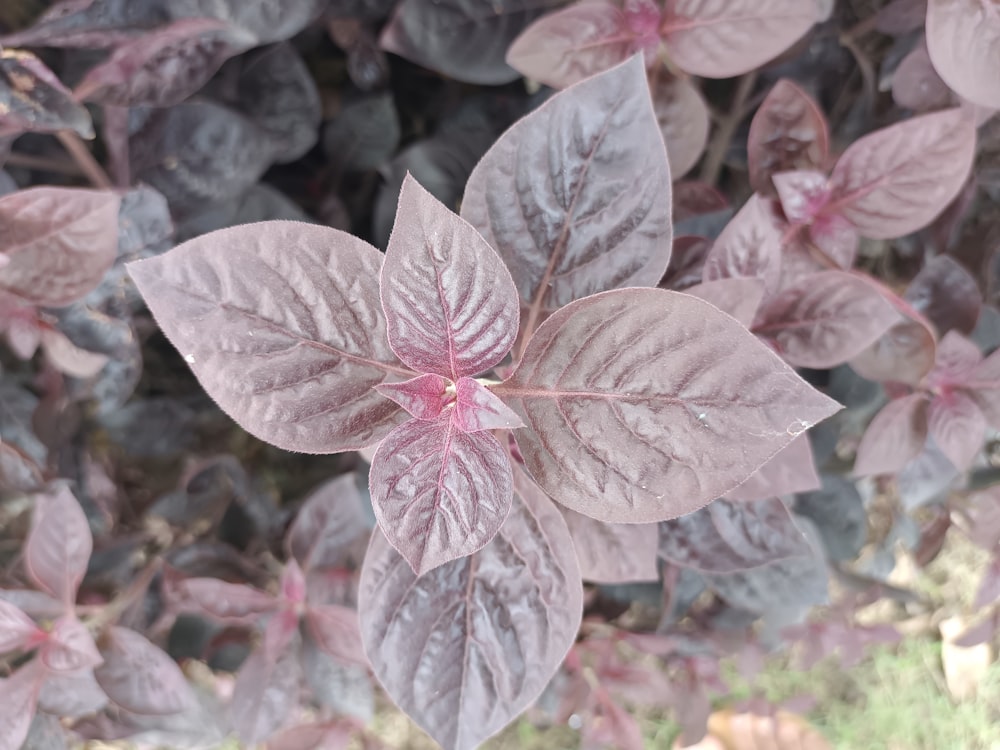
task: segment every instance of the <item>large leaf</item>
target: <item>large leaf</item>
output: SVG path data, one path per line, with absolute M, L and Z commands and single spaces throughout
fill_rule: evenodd
M 759 312 L 753 328 L 756 334 L 774 342 L 778 350 L 789 363 L 800 367 L 827 368 L 842 364 L 868 347 L 889 329 L 898 318 L 896 311 L 875 288 L 862 278 L 840 271 L 824 271 L 803 277 L 766 303 Z
M 576 551 L 583 579 L 591 582 L 611 584 L 659 580 L 657 558 L 658 533 L 656 524 L 610 524 L 601 522 L 568 509 L 562 508 Z
M 481 0 L 403 0 L 382 33 L 380 43 L 383 48 L 418 64 L 464 82 L 491 85 L 507 83 L 517 78 L 517 72 L 506 64 L 504 58 L 511 41 L 532 21 L 547 10 L 559 5 L 562 0 L 498 0 L 484 4 Z
M 706 302 L 685 294 L 655 289 L 629 289 L 603 293 L 574 302 L 548 319 L 529 342 L 522 360 L 512 377 L 494 389 L 521 417 L 527 428 L 514 432 L 529 471 L 549 495 L 571 509 L 606 522 L 654 522 L 689 513 L 734 488 L 801 433 L 837 410 L 837 404 L 811 388 L 736 321 Z
M 460 430 L 447 412 L 435 421 L 412 420 L 393 430 L 380 444 L 372 462 L 370 480 L 373 507 L 381 529 L 392 546 L 404 556 L 418 576 L 453 559 L 472 554 L 489 543 L 503 523 L 509 510 L 512 496 L 510 460 L 500 442 L 489 432 L 466 433 Z
M 362 639 L 376 675 L 392 699 L 447 750 L 470 750 L 499 731 L 529 706 L 548 684 L 578 633 L 582 607 L 580 575 L 569 532 L 557 509 L 519 469 L 514 476 L 516 499 L 511 514 L 491 544 L 471 557 L 452 561 L 418 578 L 380 533 L 374 535 L 362 574 L 360 608 Z
M 727 78 L 749 72 L 782 53 L 806 33 L 819 18 L 816 3 L 803 0 L 676 0 L 668 5 L 661 33 L 671 58 L 683 71 L 708 78 Z
M 759 193 L 770 196 L 776 195 L 770 178 L 777 173 L 795 170 L 825 170 L 829 156 L 829 137 L 826 119 L 814 100 L 795 84 L 787 79 L 781 79 L 774 86 L 763 101 L 752 119 L 748 136 L 747 155 L 750 184 Z
M 878 239 L 901 237 L 929 224 L 958 195 L 966 181 L 972 166 L 976 142 L 974 118 L 965 109 L 957 108 L 907 119 L 857 140 L 840 157 L 831 176 L 832 198 L 826 209 L 828 213 L 838 213 L 850 221 L 862 236 Z
M 490 370 L 511 350 L 517 335 L 519 311 L 515 286 L 502 260 L 471 226 L 444 206 L 408 175 L 402 186 L 396 220 L 383 263 L 380 282 L 382 304 L 386 317 L 389 344 L 405 364 L 420 372 L 438 374 L 454 381 Z
M 706 573 L 728 573 L 750 569 L 788 558 L 810 554 L 811 549 L 803 534 L 795 524 L 783 502 L 776 498 L 750 502 L 736 502 L 720 499 L 695 512 L 679 518 L 663 522 L 659 526 L 659 554 L 670 563 Z
M 781 279 L 781 267 L 782 233 L 769 201 L 755 193 L 728 223 L 713 244 L 704 262 L 703 278 L 706 282 L 729 278 L 758 278 L 763 282 L 766 295 L 775 292 Z
M 635 51 L 636 36 L 629 27 L 627 14 L 614 2 L 584 0 L 542 17 L 529 26 L 510 46 L 507 55 L 507 63 L 527 77 L 556 88 L 564 88 L 619 64 Z
M 527 319 L 520 335 L 526 338 L 547 314 L 573 300 L 611 288 L 657 284 L 666 269 L 671 249 L 670 176 L 664 143 L 653 111 L 641 59 L 636 57 L 622 65 L 561 92 L 509 129 L 480 161 L 469 178 L 461 212 L 498 252 L 512 273 Z
M 10 259 L 0 269 L 0 292 L 10 292 L 36 305 L 62 306 L 81 298 L 98 285 L 116 258 L 119 198 L 115 193 L 71 188 L 39 187 L 13 193 L 0 199 L 0 226 L 4 227 L 0 241 L 0 252 Z
M 232 418 L 257 437 L 285 449 L 311 453 L 327 453 L 356 449 L 376 443 L 406 416 L 397 406 L 373 390 L 374 385 L 413 374 L 401 365 L 389 347 L 376 283 L 382 256 L 368 244 L 337 230 L 293 222 L 273 222 L 224 229 L 192 240 L 162 256 L 129 264 L 130 272 L 164 332 L 188 362 L 207 391 Z
M 64 486 L 35 496 L 35 507 L 32 517 L 32 526 L 25 545 L 25 564 L 30 577 L 39 588 L 57 598 L 66 606 L 70 606 L 75 602 L 76 593 L 86 571 L 93 546 L 93 539 L 87 519 L 80 505 L 69 489 Z
M 965 98 L 983 107 L 995 109 L 1000 107 L 1000 76 L 996 76 L 997 52 L 1000 47 L 1000 7 L 990 0 L 930 0 L 927 4 L 926 29 L 928 50 L 936 71 L 950 87 Z
M 887 474 L 898 472 L 909 461 L 921 452 L 928 432 L 927 414 L 928 408 L 927 396 L 922 393 L 915 393 L 890 402 L 875 417 L 869 425 L 858 447 L 854 470 L 856 475 Z
M 105 662 L 94 670 L 98 684 L 115 704 L 133 713 L 144 714 L 177 714 L 195 703 L 195 698 L 181 670 L 169 656 L 143 636 L 132 630 L 120 627 L 110 627 L 101 639 L 101 652 Z
M 72 94 L 46 65 L 30 52 L 10 49 L 0 49 L 0 134 L 17 134 L 21 131 L 54 132 L 70 128 L 86 138 L 94 138 L 94 130 L 90 115 L 84 107 L 73 99 Z

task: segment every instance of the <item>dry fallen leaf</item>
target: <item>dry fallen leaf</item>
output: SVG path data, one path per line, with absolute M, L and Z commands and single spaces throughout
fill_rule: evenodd
M 956 644 L 960 637 L 967 632 L 969 623 L 963 618 L 955 616 L 941 622 L 940 629 L 942 640 L 941 660 L 947 688 L 953 699 L 958 702 L 974 699 L 980 684 L 986 675 L 993 658 L 991 644 L 987 642 L 969 647 L 963 647 Z
M 708 734 L 701 742 L 689 746 L 683 750 L 831 750 L 831 746 L 824 737 L 801 716 L 780 710 L 772 716 L 740 713 L 727 709 L 715 712 L 709 717 Z M 675 750 L 680 750 L 681 745 L 675 743 Z

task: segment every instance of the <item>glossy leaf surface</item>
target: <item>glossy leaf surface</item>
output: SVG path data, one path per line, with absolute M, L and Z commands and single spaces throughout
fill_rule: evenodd
M 729 278 L 758 278 L 763 282 L 766 294 L 776 292 L 781 278 L 781 267 L 782 233 L 768 200 L 754 194 L 728 223 L 713 244 L 704 262 L 703 278 L 706 282 Z
M 77 590 L 85 574 L 93 546 L 93 539 L 87 519 L 80 505 L 68 488 L 62 487 L 53 491 L 36 495 L 31 529 L 25 545 L 25 564 L 30 577 L 39 588 L 61 601 L 66 606 L 74 604 Z
M 927 0 L 926 28 L 928 51 L 938 73 L 951 88 L 967 99 L 983 107 L 1000 108 L 1000 77 L 996 76 L 997 52 L 1000 47 L 1000 8 L 990 0 Z
M 113 702 L 130 712 L 141 714 L 171 714 L 178 713 L 194 703 L 194 698 L 181 670 L 169 656 L 139 633 L 123 627 L 110 627 L 101 640 L 101 651 L 104 661 L 94 672 L 99 685 Z
M 720 499 L 695 512 L 679 518 L 663 522 L 659 526 L 659 555 L 673 564 L 707 573 L 730 573 L 754 568 L 791 557 L 810 554 L 810 546 L 782 502 L 774 497 L 752 502 L 736 502 Z
M 951 109 L 908 119 L 865 136 L 851 144 L 838 161 L 831 176 L 833 199 L 831 206 L 854 225 L 863 236 L 878 239 L 899 237 L 925 226 L 957 196 L 964 184 L 971 168 L 976 141 L 974 120 L 964 109 Z
M 510 351 L 517 334 L 519 314 L 515 287 L 502 260 L 468 223 L 451 212 L 408 175 L 403 184 L 395 223 L 382 267 L 380 286 L 389 343 L 402 361 L 417 372 L 438 374 L 455 381 L 464 376 L 473 376 L 492 368 Z
M 284 449 L 312 453 L 328 453 L 363 447 L 382 439 L 406 414 L 372 389 L 374 385 L 414 374 L 401 365 L 389 347 L 376 283 L 382 256 L 368 244 L 336 230 L 293 222 L 275 222 L 264 225 L 247 225 L 219 231 L 190 241 L 159 257 L 130 264 L 129 270 L 163 330 L 187 361 L 207 391 L 227 413 L 252 434 Z
M 518 412 L 527 427 L 514 433 L 531 475 L 550 496 L 573 510 L 606 522 L 652 522 L 685 515 L 732 489 L 805 430 L 837 410 L 837 404 L 806 385 L 791 370 L 728 315 L 689 295 L 654 289 L 631 289 L 602 293 L 571 304 L 548 319 L 530 341 L 520 365 L 510 379 L 493 390 Z
M 380 527 L 390 543 L 405 557 L 418 576 L 450 560 L 469 555 L 485 546 L 495 535 L 509 512 L 512 495 L 511 472 L 509 458 L 498 440 L 487 432 L 466 433 L 458 429 L 448 413 L 435 421 L 411 420 L 392 431 L 379 445 L 372 462 L 370 481 L 373 507 Z
M 582 296 L 617 287 L 657 284 L 666 269 L 671 247 L 670 176 L 664 144 L 653 112 L 641 59 L 637 58 L 557 94 L 508 130 L 481 160 L 470 176 L 462 206 L 462 216 L 469 220 L 504 260 L 513 276 L 527 319 L 524 337 L 550 312 Z
M 378 532 L 373 538 L 362 574 L 360 608 L 362 638 L 376 675 L 392 699 L 446 750 L 471 750 L 510 722 L 537 698 L 554 674 L 576 636 L 583 608 L 580 574 L 568 529 L 557 509 L 519 469 L 514 478 L 516 497 L 511 514 L 493 542 L 475 555 L 448 563 L 419 578 Z
M 685 293 L 704 300 L 730 315 L 747 327 L 751 326 L 765 292 L 765 287 L 762 279 L 745 277 L 746 278 L 723 278 L 713 281 L 704 282 L 684 289 Z

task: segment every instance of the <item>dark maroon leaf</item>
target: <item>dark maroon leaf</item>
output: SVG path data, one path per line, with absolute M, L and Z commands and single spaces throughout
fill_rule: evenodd
M 876 13 L 876 29 L 881 33 L 894 36 L 900 36 L 908 34 L 921 28 L 924 24 L 927 12 L 927 0 L 890 0 Z
M 378 441 L 406 416 L 397 406 L 374 391 L 372 387 L 389 379 L 411 376 L 389 348 L 376 284 L 382 255 L 362 241 L 337 230 L 292 222 L 276 222 L 225 229 L 187 242 L 163 256 L 129 264 L 129 270 L 163 330 L 185 358 L 209 393 L 229 415 L 254 435 L 285 449 L 313 453 L 326 453 L 360 448 Z
M 957 108 L 911 118 L 863 137 L 852 144 L 839 159 L 831 175 L 832 197 L 826 208 L 827 213 L 838 213 L 851 222 L 860 234 L 877 240 L 902 236 L 929 224 L 959 193 L 965 183 L 972 165 L 976 139 L 974 118 L 964 109 Z
M 202 87 L 228 58 L 252 46 L 254 42 L 253 36 L 213 19 L 197 18 L 180 20 L 123 44 L 117 48 L 107 60 L 89 71 L 73 93 L 77 99 L 121 107 L 138 106 L 167 107 L 179 103 Z
M 728 223 L 713 244 L 704 262 L 703 277 L 705 281 L 733 278 L 758 278 L 763 282 L 766 295 L 776 292 L 781 279 L 782 231 L 771 209 L 771 202 L 755 194 Z
M 726 499 L 742 501 L 756 501 L 775 496 L 782 496 L 817 489 L 820 485 L 820 480 L 816 472 L 810 441 L 807 435 L 801 435 L 783 449 L 744 482 L 726 495 Z
M 679 236 L 674 238 L 671 260 L 666 273 L 659 284 L 660 288 L 678 291 L 684 291 L 701 283 L 703 275 L 703 265 L 712 245 L 711 241 L 706 238 L 697 236 Z
M 37 703 L 39 693 L 44 677 L 44 670 L 36 659 L 16 670 L 10 677 L 0 680 L 0 750 L 19 750 L 28 734 Z
M 764 295 L 765 287 L 761 278 L 721 278 L 717 280 L 704 282 L 684 289 L 686 293 L 704 300 L 730 315 L 747 328 L 751 326 Z
M 517 499 L 509 517 L 492 543 L 473 556 L 447 563 L 418 578 L 380 533 L 375 534 L 363 569 L 360 609 L 362 639 L 376 675 L 395 702 L 447 750 L 470 750 L 499 731 L 533 702 L 549 682 L 576 637 L 583 607 L 580 575 L 569 532 L 557 509 L 520 469 L 514 479 Z
M 22 131 L 54 132 L 67 129 L 76 131 L 80 136 L 90 139 L 94 137 L 94 130 L 90 115 L 85 108 L 74 100 L 72 95 L 49 68 L 30 52 L 10 49 L 0 49 L 0 134 L 18 134 Z
M 690 295 L 654 289 L 630 289 L 603 293 L 572 303 L 548 319 L 530 340 L 521 363 L 510 379 L 493 390 L 519 413 L 527 428 L 514 433 L 530 473 L 548 494 L 569 508 L 606 522 L 655 522 L 689 513 L 734 488 L 800 434 L 838 409 L 836 404 L 801 381 L 794 372 L 729 316 Z
M 973 603 L 973 607 L 980 610 L 1000 600 L 1000 556 L 995 556 L 991 561 L 987 569 L 983 574 L 982 580 Z
M 256 623 L 279 607 L 280 603 L 272 596 L 246 585 L 229 583 L 212 578 L 189 578 L 179 582 L 171 588 L 170 596 L 174 601 L 174 606 L 182 611 L 191 612 L 228 624 L 251 625 Z
M 394 100 L 390 92 L 384 92 L 363 98 L 345 105 L 331 122 L 326 125 L 323 134 L 323 148 L 329 158 L 344 172 L 362 172 L 378 168 L 394 154 L 401 140 L 401 128 Z
M 897 472 L 921 451 L 928 433 L 927 411 L 928 399 L 924 393 L 915 393 L 892 401 L 879 412 L 869 425 L 858 447 L 854 470 L 856 475 L 889 474 Z
M 826 475 L 823 479 L 821 489 L 796 496 L 794 508 L 795 513 L 807 517 L 813 521 L 822 540 L 829 560 L 836 561 L 853 561 L 857 556 L 868 538 L 868 519 L 863 500 L 854 483 L 840 476 Z
M 518 73 L 507 65 L 504 59 L 511 42 L 527 25 L 544 12 L 559 5 L 561 0 L 500 0 L 486 4 L 476 0 L 404 0 L 398 5 L 390 22 L 383 30 L 380 40 L 382 48 L 423 66 L 464 82 L 495 85 L 513 81 Z
M 486 430 L 519 428 L 524 426 L 518 415 L 484 385 L 468 376 L 459 379 L 455 385 L 455 402 L 453 422 L 459 430 L 470 433 Z
M 253 34 L 259 44 L 282 41 L 295 35 L 317 17 L 325 4 L 324 0 L 301 0 L 291 3 L 280 0 L 170 0 L 163 6 L 172 18 L 216 18 Z
M 1000 81 L 991 73 L 996 60 L 996 49 L 1000 41 L 1000 14 L 995 3 L 981 2 L 974 0 L 928 0 L 926 22 L 927 44 L 935 69 L 948 85 L 963 97 L 983 107 L 995 109 L 1000 107 Z
M 38 587 L 50 594 L 68 607 L 74 603 L 77 590 L 84 576 L 93 546 L 93 542 L 89 524 L 80 505 L 69 489 L 64 486 L 53 491 L 36 495 L 31 529 L 25 545 L 25 564 L 30 577 Z
M 474 376 L 495 366 L 510 350 L 516 338 L 518 326 L 517 290 L 502 260 L 468 223 L 457 217 L 409 176 L 403 183 L 395 223 L 381 271 L 380 289 L 390 347 L 406 365 L 421 373 L 433 373 L 455 381 L 464 376 Z
M 652 109 L 641 59 L 637 58 L 561 92 L 509 129 L 486 154 L 469 177 L 461 212 L 503 258 L 514 278 L 527 318 L 520 335 L 526 339 L 547 314 L 575 299 L 611 288 L 657 284 L 665 272 L 671 248 L 670 177 L 663 141 Z M 539 164 L 550 164 L 547 170 L 539 170 Z
M 114 703 L 130 712 L 141 714 L 172 714 L 181 712 L 196 701 L 181 670 L 168 655 L 143 636 L 132 630 L 120 627 L 110 627 L 101 638 L 101 652 L 105 662 L 95 669 L 95 676 L 102 689 Z
M 676 0 L 667 6 L 660 32 L 671 60 L 681 69 L 691 74 L 712 78 L 727 78 L 743 74 L 761 66 L 787 49 L 806 33 L 820 17 L 816 3 L 799 0 L 733 0 L 723 3 L 700 0 Z
M 829 156 L 829 142 L 828 127 L 824 115 L 813 99 L 794 83 L 787 79 L 781 79 L 773 87 L 756 112 L 750 126 L 747 149 L 750 185 L 759 193 L 766 196 L 775 196 L 775 191 L 771 179 L 774 174 L 794 170 L 825 170 Z
M 86 626 L 73 615 L 64 615 L 55 622 L 47 639 L 39 650 L 39 659 L 48 670 L 59 673 L 73 673 L 99 665 L 103 661 L 92 636 Z
M 62 306 L 79 299 L 96 287 L 114 261 L 117 250 L 117 221 L 120 199 L 115 193 L 71 188 L 39 187 L 13 193 L 0 199 L 0 223 L 4 228 L 0 249 L 9 259 L 0 269 L 0 292 L 9 292 L 35 305 Z
M 751 502 L 736 502 L 720 499 L 693 513 L 659 524 L 659 555 L 672 564 L 706 573 L 730 573 L 757 567 L 788 558 L 811 554 L 809 545 L 781 500 L 773 498 Z
M 901 319 L 868 348 L 850 361 L 850 367 L 861 376 L 870 380 L 881 382 L 893 381 L 914 385 L 918 384 L 934 365 L 936 345 L 935 337 L 929 323 L 921 316 L 900 315 Z
M 164 11 L 159 2 L 147 0 L 62 0 L 55 3 L 29 28 L 0 39 L 0 43 L 6 46 L 86 47 L 105 48 L 139 35 L 147 29 L 165 21 Z
M 25 493 L 35 492 L 41 489 L 43 481 L 42 470 L 35 461 L 15 446 L 0 440 L 0 494 L 8 492 Z
M 975 278 L 950 256 L 941 255 L 930 260 L 907 288 L 904 299 L 933 324 L 941 337 L 953 329 L 965 335 L 970 334 L 976 326 L 982 305 L 982 298 Z
M 305 623 L 319 648 L 342 663 L 347 664 L 355 664 L 363 667 L 367 665 L 360 637 L 357 613 L 351 609 L 334 605 L 310 606 L 305 615 Z
M 657 556 L 658 533 L 656 524 L 610 524 L 601 522 L 565 508 L 561 508 L 573 540 L 583 579 L 591 582 L 612 584 L 645 581 L 655 581 L 659 579 Z
M 300 564 L 305 571 L 342 567 L 351 548 L 356 541 L 371 530 L 369 517 L 354 474 L 347 474 L 327 482 L 312 492 L 299 510 L 286 538 L 286 549 Z
M 389 541 L 406 559 L 417 574 L 421 575 L 451 560 L 469 555 L 484 547 L 494 537 L 509 512 L 512 494 L 510 461 L 500 442 L 489 432 L 467 433 L 459 430 L 448 413 L 434 421 L 412 420 L 396 428 L 381 442 L 372 461 L 370 480 L 373 507 L 380 527 Z
M 799 367 L 828 368 L 841 364 L 862 352 L 887 331 L 898 318 L 896 311 L 866 279 L 842 271 L 824 271 L 804 277 L 768 301 L 759 312 L 752 330 L 758 335 L 774 342 L 779 352 L 789 363 Z
M 892 74 L 892 93 L 894 102 L 900 107 L 918 112 L 925 112 L 944 108 L 954 104 L 955 98 L 950 88 L 940 77 L 934 67 L 925 44 L 920 41 L 899 64 Z
M 982 411 L 972 397 L 961 391 L 954 391 L 940 395 L 932 400 L 927 411 L 928 430 L 942 453 L 961 471 L 969 470 L 984 441 L 987 425 L 987 421 Z

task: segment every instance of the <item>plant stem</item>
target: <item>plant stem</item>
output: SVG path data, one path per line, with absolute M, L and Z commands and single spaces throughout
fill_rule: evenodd
M 708 149 L 700 174 L 700 180 L 711 185 L 716 184 L 724 162 L 726 152 L 734 134 L 745 114 L 745 105 L 757 81 L 757 71 L 752 71 L 741 77 L 729 110 L 719 123 Z
M 103 169 L 98 163 L 77 134 L 68 130 L 63 130 L 56 133 L 57 138 L 79 167 L 81 171 L 95 187 L 109 190 L 113 188 L 113 183 Z

